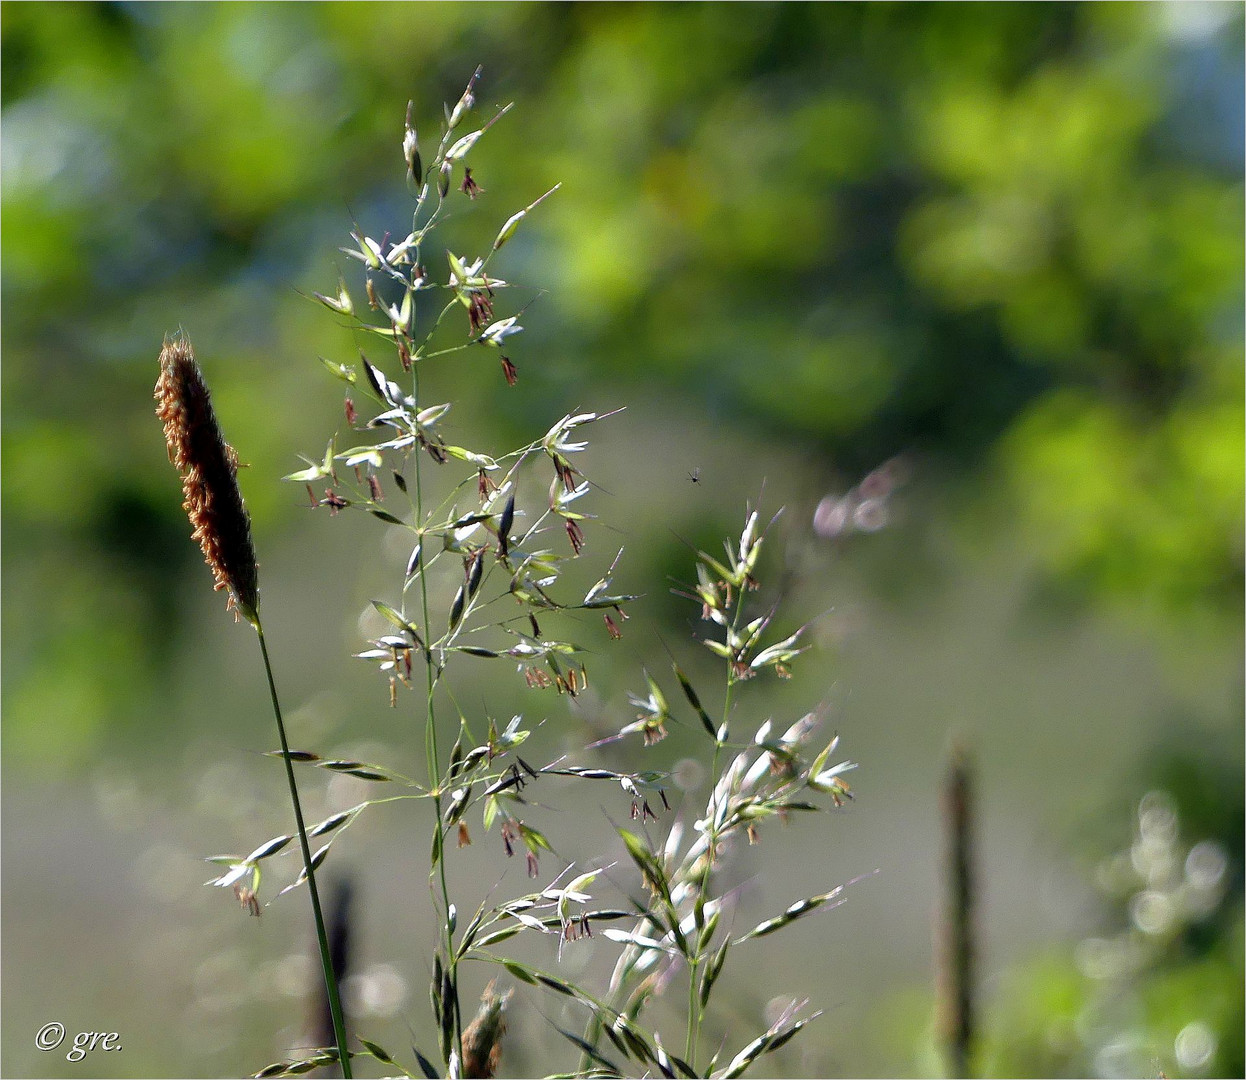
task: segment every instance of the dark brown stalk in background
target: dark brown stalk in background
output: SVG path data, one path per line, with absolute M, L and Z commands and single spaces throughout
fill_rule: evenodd
M 354 887 L 350 878 L 342 877 L 336 880 L 328 895 L 325 914 L 330 956 L 333 970 L 340 986 L 347 981 L 351 967 Z M 334 1045 L 336 1037 L 332 1009 L 322 981 L 317 978 L 311 988 L 311 998 L 314 1003 L 311 1025 L 311 1044 L 320 1047 Z M 319 1075 L 328 1076 L 340 1075 L 340 1068 L 322 1070 Z
M 974 976 L 974 950 L 973 929 L 975 900 L 973 854 L 973 779 L 971 762 L 963 745 L 953 747 L 942 792 L 942 807 L 946 833 L 945 867 L 947 890 L 938 951 L 939 1036 L 944 1050 L 947 1073 L 950 1077 L 970 1077 L 974 1024 L 973 980 Z

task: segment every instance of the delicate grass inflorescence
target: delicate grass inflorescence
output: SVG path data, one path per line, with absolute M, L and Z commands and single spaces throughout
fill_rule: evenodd
M 702 730 L 711 792 L 700 814 L 671 811 L 665 772 L 654 769 L 617 770 L 560 759 L 537 766 L 520 754 L 531 731 L 519 714 L 505 723 L 465 713 L 457 681 L 482 662 L 514 663 L 528 688 L 577 696 L 588 681 L 583 623 L 567 613 L 593 614 L 600 641 L 617 641 L 634 595 L 615 586 L 621 549 L 588 589 L 570 586 L 563 571 L 592 548 L 591 483 L 582 472 L 587 430 L 619 410 L 568 412 L 532 441 L 507 453 L 470 449 L 452 442 L 443 423 L 452 403 L 424 400 L 420 376 L 428 364 L 461 353 L 497 353 L 505 382 L 514 386 L 523 371 L 509 356 L 527 305 L 506 304 L 518 288 L 494 272 L 494 259 L 557 186 L 504 220 L 483 254 L 431 253 L 430 237 L 445 222 L 452 199 L 483 207 L 487 190 L 465 160 L 509 105 L 467 135 L 458 132 L 475 107 L 478 70 L 451 110 L 431 159 L 421 153 L 412 104 L 408 104 L 401 153 L 415 204 L 409 231 L 378 241 L 356 229 L 344 254 L 362 265 L 362 300 L 342 279 L 332 293 L 313 296 L 370 344 L 352 362 L 322 361 L 346 386 L 343 414 L 358 443 L 341 450 L 336 439 L 286 480 L 305 486 L 312 505 L 335 514 L 361 511 L 407 536 L 390 594 L 370 602 L 380 629 L 355 656 L 377 667 L 391 708 L 412 700 L 424 758 L 422 774 L 413 778 L 380 764 L 290 749 L 273 697 L 298 833 L 271 838 L 245 856 L 217 856 L 225 871 L 211 884 L 246 885 L 248 906 L 257 906 L 262 863 L 299 837 L 304 870 L 277 895 L 308 883 L 320 927 L 314 872 L 353 823 L 373 806 L 428 805 L 430 894 L 439 929 L 428 963 L 437 1055 L 412 1048 L 420 1075 L 488 1077 L 500 1068 L 510 992 L 489 986 L 476 1019 L 464 1025 L 460 973 L 465 962 L 489 964 L 518 982 L 559 996 L 584 1010 L 582 1031 L 560 1031 L 579 1057 L 574 1075 L 738 1076 L 813 1020 L 798 1002 L 727 1059 L 725 1041 L 706 1062 L 701 1042 L 728 954 L 843 900 L 843 886 L 800 900 L 741 934 L 733 929 L 734 893 L 720 880 L 735 839 L 755 843 L 766 823 L 846 803 L 851 761 L 830 762 L 839 739 L 813 744 L 820 717 L 812 713 L 781 729 L 740 716 L 739 685 L 763 673 L 785 677 L 804 649 L 802 631 L 774 635 L 777 609 L 754 610 L 761 553 L 769 529 L 754 509 L 722 558 L 696 552 L 696 581 L 685 590 L 710 626 L 700 640 L 723 664 L 717 708 L 674 663 L 675 706 L 653 674 L 611 742 L 635 737 L 638 752 L 663 740 L 668 724 L 690 719 Z M 597 782 L 614 787 L 636 827 L 619 828 L 616 859 L 547 870 L 560 856 L 532 818 L 540 811 L 525 789 L 538 788 L 545 806 L 556 801 L 558 784 Z M 453 851 L 470 843 L 474 819 L 538 882 L 529 892 L 470 903 L 454 895 L 447 867 Z M 498 951 L 520 933 L 554 938 L 558 959 L 577 942 L 597 935 L 619 947 L 610 983 L 598 991 Z M 306 829 L 298 807 L 294 767 L 344 773 L 398 792 L 344 808 Z M 337 1025 L 338 1046 L 272 1064 L 258 1076 L 293 1075 L 362 1054 L 413 1076 L 383 1047 L 359 1036 L 351 1051 Z M 644 1014 L 673 984 L 685 991 L 686 1019 L 681 1054 L 671 1052 Z M 205 544 L 210 565 L 263 638 L 254 577 Z M 225 447 L 214 470 L 233 482 L 234 457 Z M 160 414 L 177 427 L 181 413 L 170 404 Z

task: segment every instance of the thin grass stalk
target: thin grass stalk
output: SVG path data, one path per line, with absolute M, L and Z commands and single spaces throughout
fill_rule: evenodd
M 943 812 L 946 834 L 946 863 L 947 895 L 939 953 L 940 967 L 938 978 L 939 1008 L 939 1026 L 947 1073 L 951 1077 L 970 1077 L 975 1026 L 973 993 L 974 959 L 973 927 L 975 896 L 973 865 L 973 807 L 972 768 L 965 748 L 958 746 L 953 749 L 943 788 Z
M 343 1080 L 351 1080 L 352 1074 L 338 987 L 333 967 L 315 876 L 309 844 L 281 710 L 263 630 L 258 618 L 254 623 L 260 645 L 284 762 L 314 918 L 325 986 Z
M 425 659 L 427 688 L 425 712 L 425 740 L 426 762 L 434 809 L 434 829 L 438 837 L 438 878 L 441 895 L 444 937 L 453 1000 L 442 1005 L 454 1009 L 455 1045 L 460 1063 L 463 1059 L 463 1036 L 457 974 L 457 963 L 449 921 L 450 898 L 445 866 L 445 840 L 439 784 L 439 757 L 436 726 L 435 693 L 437 678 L 431 653 L 426 650 Z M 428 632 L 431 627 L 429 608 L 424 546 L 421 538 L 420 553 L 418 561 L 423 625 Z M 416 480 L 416 518 L 423 522 L 422 459 L 417 455 L 415 464 Z M 419 400 L 419 367 L 413 369 L 413 387 L 416 399 Z
M 313 910 L 339 1060 L 345 1079 L 350 1080 L 351 1070 L 339 997 L 314 876 L 314 870 L 276 688 L 259 613 L 258 563 L 253 545 L 249 516 L 237 482 L 238 456 L 225 440 L 189 339 L 181 335 L 165 341 L 159 358 L 160 372 L 155 388 L 156 414 L 163 424 L 169 459 L 182 477 L 185 511 L 214 579 L 215 590 L 227 592 L 227 609 L 249 622 L 257 632 L 279 734 Z

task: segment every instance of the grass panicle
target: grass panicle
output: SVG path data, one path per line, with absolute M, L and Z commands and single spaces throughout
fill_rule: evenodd
M 277 896 L 307 884 L 320 926 L 314 876 L 355 821 L 375 807 L 426 803 L 427 831 L 408 854 L 426 869 L 436 932 L 422 959 L 431 975 L 428 996 L 440 1065 L 412 1047 L 419 1076 L 491 1077 L 501 1071 L 510 992 L 489 983 L 476 1017 L 463 1024 L 464 976 L 482 967 L 582 1011 L 583 1035 L 555 1028 L 580 1055 L 576 1075 L 737 1076 L 788 1042 L 818 1015 L 794 1001 L 771 1026 L 739 1033 L 714 1006 L 729 958 L 758 953 L 754 942 L 842 904 L 844 887 L 792 899 L 744 934 L 733 933 L 738 901 L 736 860 L 763 858 L 757 846 L 771 825 L 848 804 L 850 761 L 832 761 L 839 739 L 814 742 L 820 711 L 785 725 L 748 716 L 746 684 L 762 677 L 788 678 L 808 644 L 765 583 L 769 525 L 753 507 L 721 556 L 694 551 L 695 582 L 681 589 L 708 624 L 698 640 L 719 662 L 718 689 L 698 688 L 672 655 L 673 677 L 642 671 L 643 688 L 618 704 L 619 726 L 575 756 L 540 765 L 524 745 L 533 729 L 521 713 L 505 721 L 469 708 L 478 664 L 511 664 L 521 680 L 515 692 L 580 696 L 588 684 L 588 661 L 620 639 L 628 605 L 643 595 L 618 586 L 622 549 L 596 575 L 564 574 L 575 561 L 599 557 L 590 441 L 596 425 L 621 409 L 549 414 L 545 432 L 513 450 L 464 446 L 471 424 L 443 422 L 453 403 L 426 399 L 428 365 L 503 348 L 522 360 L 526 313 L 541 295 L 503 277 L 512 237 L 526 229 L 558 185 L 490 225 L 491 245 L 472 253 L 441 246 L 438 230 L 460 212 L 491 213 L 492 162 L 478 150 L 509 104 L 467 134 L 481 72 L 477 70 L 445 120 L 439 145 L 416 137 L 416 106 L 408 104 L 400 143 L 412 207 L 410 226 L 375 239 L 357 228 L 342 251 L 364 278 L 353 294 L 345 279 L 312 299 L 349 323 L 362 347 L 347 360 L 322 359 L 323 368 L 345 385 L 346 446 L 336 436 L 287 477 L 333 517 L 361 513 L 402 534 L 392 584 L 368 606 L 361 658 L 379 675 L 378 703 L 407 710 L 422 763 L 413 770 L 290 748 L 272 694 L 298 829 L 236 855 L 214 857 L 226 869 L 211 883 L 259 890 L 261 866 L 298 837 L 305 868 Z M 618 754 L 644 758 L 676 725 L 696 732 L 706 761 L 707 801 L 671 803 L 672 777 L 645 763 L 605 769 L 593 755 L 605 743 L 621 743 Z M 602 781 L 615 829 L 614 850 L 568 861 L 573 836 L 545 836 L 562 785 Z M 334 812 L 307 831 L 299 810 L 294 765 L 310 776 L 345 773 L 389 792 Z M 509 888 L 470 898 L 455 877 L 458 854 L 475 835 L 475 847 L 490 843 L 501 862 L 516 857 Z M 597 990 L 566 975 L 565 953 L 596 936 L 615 961 L 609 984 Z M 259 631 L 255 582 L 205 546 L 211 564 Z M 520 935 L 554 938 L 558 968 L 541 971 L 499 950 Z M 334 1060 L 350 1069 L 341 1026 L 335 1025 L 338 1047 L 270 1066 L 273 1075 L 302 1072 Z M 187 385 L 203 388 L 186 342 L 168 343 L 161 385 L 190 363 Z M 233 481 L 237 461 L 216 433 L 215 472 Z M 187 427 L 188 407 L 174 401 L 160 411 L 171 433 Z M 498 378 L 494 364 L 459 363 L 459 378 Z M 359 1039 L 366 1055 L 415 1076 L 374 1043 Z M 682 1023 L 682 1055 L 667 1049 L 660 1033 Z M 502 377 L 514 386 L 523 365 L 502 355 Z M 171 456 L 181 462 L 189 453 L 170 438 Z M 326 837 L 313 856 L 307 836 Z M 187 503 L 207 502 L 196 486 Z M 703 1061 L 711 1034 L 718 1051 Z

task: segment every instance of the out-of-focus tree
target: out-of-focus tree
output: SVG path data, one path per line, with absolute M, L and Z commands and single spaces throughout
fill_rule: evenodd
M 813 472 L 862 470 L 902 448 L 943 460 L 1022 524 L 1051 581 L 1079 602 L 1116 599 L 1200 626 L 1240 611 L 1242 543 L 1240 11 L 1232 5 L 307 5 L 21 4 L 3 9 L 5 553 L 15 610 L 40 602 L 38 626 L 9 637 L 11 716 L 47 715 L 54 695 L 84 706 L 54 713 L 123 720 L 125 687 L 112 684 L 170 628 L 180 526 L 166 498 L 143 404 L 157 338 L 174 311 L 243 383 L 262 382 L 264 393 L 220 392 L 258 432 L 250 450 L 258 466 L 285 469 L 305 427 L 299 409 L 273 409 L 323 344 L 324 321 L 298 303 L 291 286 L 323 288 L 331 270 L 317 261 L 347 208 L 366 225 L 401 205 L 391 183 L 395 124 L 407 99 L 439 100 L 481 61 L 486 96 L 524 103 L 491 137 L 510 174 L 491 195 L 521 205 L 559 179 L 565 187 L 512 248 L 523 279 L 551 286 L 554 315 L 530 336 L 526 394 L 557 395 L 569 371 L 693 393 L 754 436 L 805 446 Z M 251 497 L 261 532 L 289 514 L 283 492 L 258 484 Z M 487 150 L 478 177 L 490 187 Z

